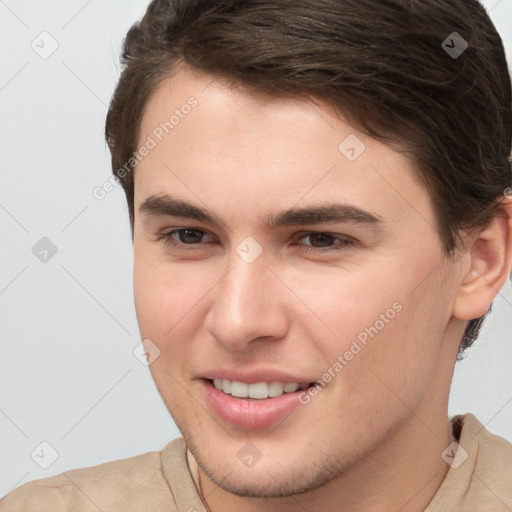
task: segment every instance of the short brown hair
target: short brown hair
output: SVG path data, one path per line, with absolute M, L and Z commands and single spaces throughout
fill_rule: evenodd
M 181 64 L 227 79 L 254 92 L 273 96 L 308 97 L 329 105 L 357 128 L 409 156 L 432 198 L 439 235 L 447 256 L 453 253 L 461 239 L 460 233 L 483 225 L 498 213 L 499 199 L 512 182 L 510 157 L 512 136 L 511 85 L 502 41 L 483 6 L 474 0 L 153 0 L 141 21 L 134 24 L 126 36 L 122 57 L 123 70 L 111 102 L 106 121 L 106 138 L 112 154 L 112 168 L 115 175 L 128 164 L 137 147 L 140 126 L 145 104 L 162 80 L 172 75 Z M 469 322 L 462 341 L 459 356 L 478 336 L 485 315 Z M 123 172 L 121 182 L 127 197 L 132 229 L 134 217 L 133 172 Z M 465 52 L 459 55 L 448 52 L 457 44 Z

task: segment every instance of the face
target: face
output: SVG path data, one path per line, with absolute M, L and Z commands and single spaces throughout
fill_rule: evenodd
M 412 411 L 432 411 L 431 396 L 454 298 L 453 270 L 444 258 L 428 193 L 416 177 L 410 162 L 402 155 L 357 131 L 323 106 L 301 99 L 267 99 L 230 88 L 222 81 L 182 71 L 164 82 L 148 102 L 141 126 L 140 145 L 150 148 L 135 170 L 134 277 L 136 307 L 142 338 L 152 340 L 147 351 L 161 351 L 150 367 L 158 390 L 201 468 L 222 488 L 238 495 L 282 496 L 317 488 L 350 469 L 415 417 Z

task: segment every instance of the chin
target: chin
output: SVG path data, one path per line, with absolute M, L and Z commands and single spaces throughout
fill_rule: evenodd
M 320 452 L 311 446 L 312 453 L 300 453 L 291 447 L 293 455 L 286 460 L 284 455 L 280 457 L 274 454 L 274 458 L 263 458 L 251 467 L 247 467 L 235 457 L 231 458 L 226 456 L 225 446 L 218 444 L 214 447 L 202 437 L 198 439 L 195 434 L 184 436 L 185 441 L 197 463 L 212 482 L 222 489 L 230 493 L 241 497 L 258 498 L 284 498 L 302 494 L 321 488 L 344 473 L 351 465 L 342 463 L 334 457 L 319 457 Z
M 240 497 L 265 498 L 284 498 L 302 494 L 318 489 L 326 485 L 339 475 L 324 468 L 299 468 L 295 465 L 289 468 L 284 468 L 281 473 L 277 473 L 273 468 L 262 468 L 257 472 L 253 473 L 254 469 L 226 468 L 226 472 L 216 467 L 212 470 L 212 464 L 204 465 L 200 464 L 205 474 L 218 486 L 224 490 Z

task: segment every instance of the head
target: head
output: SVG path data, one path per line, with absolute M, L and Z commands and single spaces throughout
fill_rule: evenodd
M 274 0 L 153 0 L 143 19 L 128 31 L 123 52 L 123 70 L 108 113 L 106 135 L 112 154 L 112 169 L 126 191 L 135 246 L 135 298 L 141 334 L 162 351 L 151 367 L 158 389 L 193 453 L 214 481 L 235 493 L 283 495 L 322 485 L 369 453 L 411 416 L 389 389 L 402 391 L 401 399 L 413 409 L 435 414 L 425 396 L 435 391 L 447 395 L 454 362 L 474 341 L 493 300 L 510 272 L 510 154 L 512 135 L 511 88 L 502 42 L 478 1 Z M 208 377 L 234 369 L 252 376 L 281 371 L 306 383 L 322 381 L 316 396 L 304 391 L 304 405 L 270 428 L 235 427 L 215 417 L 204 402 Z M 260 448 L 261 460 L 246 477 L 235 455 L 249 441 Z M 203 432 L 210 432 L 219 443 L 209 444 Z M 303 479 L 292 471 L 300 466 Z

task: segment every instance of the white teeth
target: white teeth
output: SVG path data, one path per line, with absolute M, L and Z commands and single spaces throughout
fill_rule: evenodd
M 222 382 L 222 387 L 221 389 L 226 393 L 231 393 L 231 381 L 227 380 L 228 379 L 223 379 Z
M 247 383 L 245 383 L 237 381 L 232 381 L 231 384 L 231 395 L 237 397 L 243 398 L 244 397 L 248 397 L 248 387 L 249 387 Z
M 213 383 L 215 388 L 227 394 L 240 398 L 266 399 L 270 397 L 278 397 L 285 393 L 292 393 L 300 389 L 306 388 L 309 384 L 285 383 L 279 381 L 265 382 L 250 384 L 238 381 L 231 381 L 227 379 L 213 379 Z
M 274 381 L 269 384 L 269 396 L 272 397 L 276 397 L 282 395 L 284 391 L 284 386 L 281 382 L 275 381 Z
M 285 393 L 289 393 L 297 391 L 299 387 L 299 384 L 295 383 L 286 383 L 284 386 L 284 391 Z
M 256 399 L 263 399 L 268 398 L 268 384 L 265 382 L 259 382 L 261 383 L 251 384 L 248 387 L 248 397 Z

